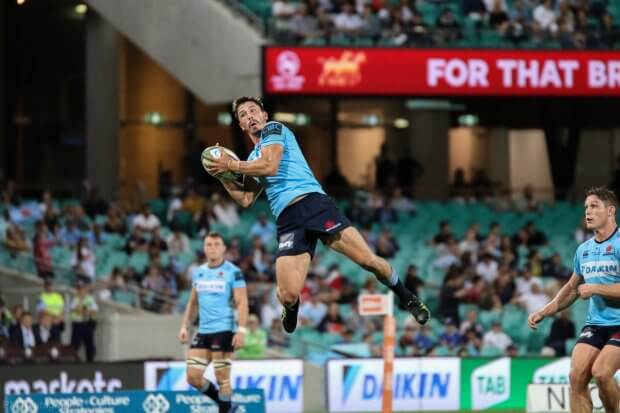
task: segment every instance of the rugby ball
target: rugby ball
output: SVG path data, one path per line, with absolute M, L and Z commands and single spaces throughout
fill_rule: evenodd
M 204 149 L 201 155 L 201 162 L 204 169 L 211 175 L 218 179 L 223 180 L 233 181 L 239 179 L 241 176 L 241 174 L 235 172 L 229 171 L 223 173 L 217 174 L 210 174 L 209 169 L 213 164 L 212 159 L 218 159 L 225 153 L 232 158 L 239 161 L 239 157 L 231 150 L 227 148 L 220 146 L 211 146 Z

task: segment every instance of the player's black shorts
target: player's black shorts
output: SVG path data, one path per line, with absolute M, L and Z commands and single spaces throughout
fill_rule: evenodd
M 190 346 L 191 349 L 204 349 L 216 352 L 233 352 L 234 348 L 232 344 L 232 340 L 235 333 L 231 331 L 226 331 L 209 334 L 196 333 L 194 336 Z
M 601 349 L 606 345 L 612 345 L 620 347 L 620 326 L 608 326 L 586 325 L 582 330 L 576 343 L 584 343 L 592 346 Z
M 333 200 L 329 197 L 320 193 L 310 193 L 304 198 L 285 208 L 279 216 L 277 220 L 278 249 L 277 256 L 288 256 L 301 254 L 307 252 L 313 256 L 319 238 L 337 233 L 350 226 L 351 222 L 340 211 Z

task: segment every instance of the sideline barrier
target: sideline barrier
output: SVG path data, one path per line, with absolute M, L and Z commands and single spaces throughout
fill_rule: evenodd
M 47 394 L 15 395 L 7 396 L 4 411 L 8 413 L 143 413 L 218 413 L 218 406 L 205 396 L 195 392 L 183 392 L 161 391 L 156 392 L 134 391 L 120 391 L 112 393 Z M 264 395 L 262 390 L 258 389 L 234 391 L 232 401 L 240 405 L 239 413 L 266 413 Z
M 566 384 L 533 384 L 528 386 L 527 395 L 527 413 L 559 413 L 570 412 L 570 401 L 569 386 Z M 596 385 L 590 385 L 590 392 L 593 404 L 593 412 L 605 412 L 604 408 L 600 399 L 598 389 Z

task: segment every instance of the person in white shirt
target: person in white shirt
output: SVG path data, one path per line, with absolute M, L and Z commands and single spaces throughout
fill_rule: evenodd
M 530 292 L 522 294 L 520 296 L 513 298 L 513 303 L 517 304 L 524 308 L 530 314 L 545 306 L 549 302 L 550 298 L 543 292 L 539 283 L 532 283 Z
M 489 253 L 484 253 L 481 257 L 480 262 L 476 266 L 476 273 L 480 275 L 487 283 L 493 283 L 498 275 L 498 263 L 492 257 Z
M 522 272 L 520 277 L 517 278 L 515 282 L 516 287 L 516 291 L 515 295 L 518 296 L 532 292 L 532 285 L 537 283 L 542 291 L 542 282 L 539 278 L 533 277 L 528 267 L 526 267 Z
M 240 218 L 238 214 L 236 204 L 232 202 L 227 199 L 222 198 L 218 193 L 214 193 L 212 197 L 213 207 L 213 212 L 218 222 L 229 228 L 232 228 L 240 223 Z
M 533 16 L 534 20 L 542 30 L 549 31 L 553 33 L 557 30 L 557 26 L 556 21 L 557 17 L 553 8 L 553 4 L 552 0 L 543 0 L 543 2 L 536 7 L 533 12 Z
M 483 337 L 483 347 L 491 347 L 499 349 L 503 352 L 505 352 L 506 348 L 512 344 L 512 340 L 502 329 L 500 321 L 495 321 L 492 326 L 491 330 L 485 333 Z
M 277 301 L 272 299 L 271 294 L 265 293 L 262 298 L 261 305 L 261 314 L 260 312 L 261 326 L 266 330 L 270 328 L 274 320 L 279 320 L 281 312 L 281 304 L 278 302 L 277 304 L 273 301 Z
M 479 248 L 479 243 L 477 239 L 476 232 L 474 229 L 468 229 L 468 231 L 466 232 L 464 240 L 459 244 L 459 248 L 461 255 L 466 252 L 469 252 L 471 255 L 473 263 L 477 261 L 477 256 Z
M 89 248 L 87 238 L 81 237 L 78 242 L 71 260 L 71 265 L 81 280 L 85 282 L 90 283 L 94 281 L 96 273 L 95 260 L 96 260 L 95 255 Z
M 155 229 L 160 227 L 161 225 L 160 221 L 158 217 L 151 213 L 150 207 L 146 203 L 142 209 L 141 213 L 139 215 L 135 216 L 132 223 L 134 228 L 138 228 L 141 233 L 152 233 Z
M 175 256 L 182 253 L 186 253 L 190 251 L 190 244 L 188 236 L 184 233 L 177 227 L 173 227 L 173 232 L 169 234 L 166 240 L 166 243 L 168 247 L 168 251 L 170 255 Z
M 289 30 L 291 26 L 290 25 L 291 18 L 292 18 L 296 11 L 296 5 L 292 4 L 287 0 L 277 0 L 273 2 L 272 9 L 272 14 L 275 20 L 275 28 L 280 31 Z

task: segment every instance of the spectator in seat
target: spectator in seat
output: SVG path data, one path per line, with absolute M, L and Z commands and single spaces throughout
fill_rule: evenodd
M 26 310 L 21 316 L 19 323 L 13 326 L 10 333 L 10 340 L 13 345 L 23 349 L 34 348 L 40 340 L 36 336 L 33 327 L 33 321 L 32 314 Z
M 318 295 L 311 295 L 309 299 L 303 302 L 299 310 L 299 318 L 301 324 L 309 326 L 313 328 L 317 328 L 327 313 L 327 308 L 326 304 L 320 301 Z
M 334 23 L 336 34 L 345 37 L 356 37 L 359 32 L 362 28 L 362 20 L 360 16 L 355 13 L 354 6 L 350 1 L 346 1 L 343 5 L 340 12 L 334 19 Z
M 371 4 L 365 3 L 363 7 L 361 14 L 361 18 L 362 22 L 360 30 L 360 35 L 364 37 L 370 38 L 373 42 L 377 42 L 381 36 L 381 23 Z
M 388 228 L 384 228 L 381 233 L 377 241 L 377 245 L 376 250 L 377 255 L 384 258 L 393 258 L 400 249 L 400 247 L 397 241 L 391 232 Z
M 76 247 L 71 261 L 71 265 L 75 272 L 79 280 L 83 281 L 85 283 L 90 283 L 94 282 L 96 274 L 95 273 L 95 263 L 96 259 L 94 253 L 88 246 L 87 238 L 81 237 Z
M 435 245 L 444 244 L 448 243 L 449 240 L 454 238 L 454 237 L 451 231 L 450 222 L 444 220 L 439 223 L 439 233 L 433 238 L 433 242 Z
M 76 286 L 77 292 L 71 304 L 71 318 L 72 324 L 71 345 L 77 352 L 84 345 L 86 353 L 86 358 L 88 362 L 93 362 L 95 355 L 95 331 L 96 325 L 95 318 L 98 310 L 98 306 L 94 298 L 89 292 L 86 284 L 78 282 Z
M 4 300 L 0 293 L 0 344 L 4 340 L 10 339 L 10 330 L 11 326 L 16 322 L 12 315 L 10 310 L 5 306 Z
M 475 310 L 470 310 L 467 314 L 466 319 L 461 323 L 460 328 L 460 333 L 466 338 L 469 332 L 473 332 L 478 337 L 482 338 L 484 331 L 483 325 L 479 323 L 478 318 L 478 312 Z
M 121 212 L 118 207 L 112 207 L 109 208 L 107 216 L 108 219 L 104 225 L 104 231 L 108 233 L 113 233 L 123 235 L 127 232 L 127 228 Z
M 502 8 L 502 0 L 494 0 L 492 8 L 489 13 L 489 24 L 492 28 L 496 30 L 502 35 L 506 35 L 509 25 L 509 17 L 505 9 Z
M 444 323 L 444 330 L 441 334 L 439 338 L 441 344 L 446 347 L 450 349 L 454 349 L 460 346 L 463 341 L 463 337 L 459 331 L 453 319 L 446 319 Z
M 434 348 L 436 344 L 433 338 L 431 328 L 428 324 L 421 326 L 420 333 L 416 336 L 415 343 L 416 346 L 420 351 L 422 355 L 426 354 Z
M 56 240 L 50 239 L 48 229 L 44 221 L 39 220 L 35 225 L 36 231 L 33 242 L 35 264 L 38 276 L 42 278 L 53 278 L 54 274 L 52 266 L 52 260 L 49 249 L 55 245 L 56 245 Z
M 413 293 L 417 296 L 419 296 L 422 288 L 425 286 L 425 281 L 418 276 L 418 268 L 415 264 L 410 264 L 407 268 L 405 275 L 405 279 L 404 283 L 407 289 Z
M 290 30 L 291 26 L 291 19 L 295 13 L 296 9 L 295 5 L 291 3 L 287 0 L 275 0 L 272 5 L 272 15 L 275 20 L 275 29 L 280 32 L 285 32 Z
M 245 336 L 244 345 L 237 350 L 236 356 L 240 359 L 261 359 L 265 357 L 265 355 L 267 344 L 267 334 L 265 330 L 260 327 L 258 317 L 254 314 L 250 314 L 247 323 L 248 330 Z
M 268 220 L 267 215 L 263 212 L 259 212 L 257 221 L 253 225 L 250 230 L 250 236 L 254 237 L 255 236 L 259 237 L 263 245 L 268 246 L 275 240 L 276 236 L 276 227 L 274 223 Z
M 108 208 L 108 203 L 101 197 L 99 189 L 97 187 L 93 187 L 89 192 L 88 197 L 81 203 L 85 213 L 93 220 L 94 220 L 97 215 L 106 215 Z
M 516 295 L 519 296 L 523 294 L 531 293 L 531 286 L 537 283 L 542 291 L 543 286 L 540 278 L 533 277 L 533 276 L 528 266 L 525 266 L 523 270 L 520 272 L 520 276 L 516 280 Z
M 512 344 L 512 339 L 502 330 L 501 323 L 498 321 L 493 322 L 491 330 L 485 333 L 483 337 L 483 346 L 488 347 L 495 348 L 505 352 L 508 347 Z
M 219 193 L 215 193 L 212 195 L 213 211 L 217 221 L 228 228 L 232 228 L 236 226 L 240 223 L 240 218 L 237 209 L 236 205 L 230 199 L 222 197 Z
M 33 330 L 35 334 L 35 338 L 37 341 L 36 345 L 44 345 L 56 343 L 60 343 L 61 339 L 61 331 L 58 327 L 53 325 L 53 320 L 52 316 L 44 312 L 39 315 L 39 322 L 33 326 Z
M 167 249 L 170 255 L 175 256 L 185 253 L 190 252 L 190 244 L 189 237 L 184 233 L 177 227 L 173 226 L 173 230 L 168 236 L 166 240 L 167 245 Z
M 513 303 L 518 305 L 522 307 L 530 314 L 535 312 L 539 309 L 545 306 L 550 300 L 548 296 L 542 291 L 540 284 L 536 283 L 531 285 L 531 289 L 529 293 L 524 293 L 513 299 Z
M 620 28 L 614 21 L 614 17 L 610 12 L 605 12 L 602 16 L 601 32 L 601 36 L 600 43 L 601 47 L 606 48 L 613 49 L 616 44 L 620 39 Z M 617 189 L 615 193 L 618 193 Z
M 336 303 L 331 303 L 328 308 L 328 311 L 321 321 L 318 325 L 317 329 L 321 332 L 335 333 L 339 334 L 344 331 L 344 321 L 340 313 L 340 306 Z
M 534 27 L 540 39 L 546 35 L 555 34 L 558 28 L 556 23 L 557 17 L 553 7 L 553 0 L 544 0 L 533 10 Z M 526 210 L 531 210 L 530 200 L 528 199 L 526 190 L 524 190 L 524 198 Z
M 307 4 L 300 4 L 290 22 L 290 29 L 295 39 L 295 43 L 302 43 L 307 40 L 321 37 L 324 35 L 320 29 L 318 18 L 309 12 Z
M 25 252 L 30 250 L 30 246 L 26 238 L 25 233 L 16 223 L 11 220 L 9 213 L 6 209 L 4 212 L 5 226 L 6 228 L 4 236 L 4 245 L 9 251 L 14 258 L 18 253 Z
M 575 338 L 576 330 L 574 322 L 570 318 L 570 310 L 565 310 L 560 313 L 559 317 L 555 318 L 552 324 L 550 334 L 546 341 L 546 345 L 554 349 L 555 351 L 555 356 L 560 357 L 566 356 L 566 340 Z
M 485 4 L 483 0 L 462 0 L 462 7 L 464 15 L 470 19 L 478 22 L 484 19 L 487 11 Z
M 154 232 L 154 230 L 159 228 L 161 225 L 159 218 L 152 213 L 148 204 L 144 204 L 141 210 L 141 213 L 134 217 L 132 224 L 134 229 L 137 229 L 141 235 L 149 235 Z
M 206 201 L 204 197 L 199 194 L 193 187 L 190 187 L 186 196 L 183 201 L 182 208 L 185 211 L 191 213 L 194 218 L 198 217 L 203 208 Z

